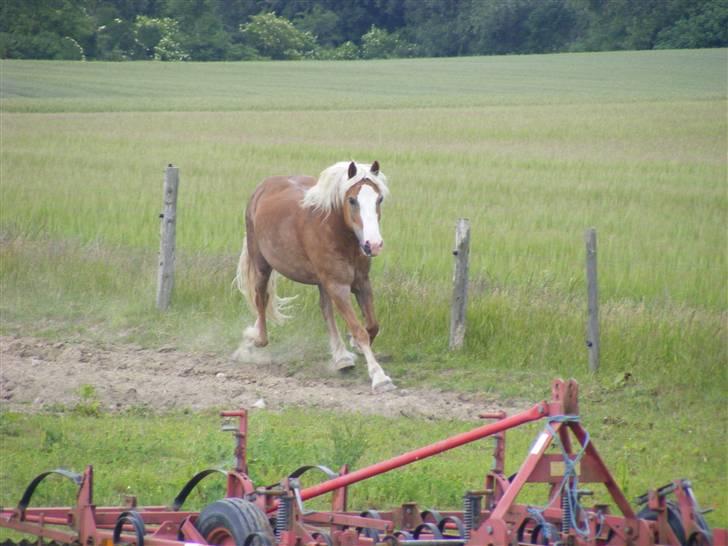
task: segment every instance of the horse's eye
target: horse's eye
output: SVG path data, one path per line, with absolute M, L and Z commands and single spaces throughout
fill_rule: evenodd
M 348 201 L 351 206 L 356 206 L 358 203 L 357 199 L 354 197 L 350 197 L 349 196 Z

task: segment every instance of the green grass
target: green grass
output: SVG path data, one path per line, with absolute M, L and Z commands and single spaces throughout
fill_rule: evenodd
M 683 475 L 694 479 L 702 502 L 719 504 L 710 521 L 726 525 L 728 509 L 721 493 L 726 487 L 727 298 L 726 285 L 726 49 L 359 62 L 244 63 L 80 63 L 0 61 L 0 93 L 0 291 L 1 331 L 56 337 L 114 338 L 152 346 L 173 343 L 185 349 L 232 352 L 249 317 L 230 285 L 242 239 L 244 203 L 257 182 L 272 174 L 316 173 L 337 160 L 379 161 L 389 178 L 393 197 L 385 205 L 382 228 L 387 247 L 373 267 L 376 304 L 383 331 L 376 348 L 393 356 L 384 368 L 402 386 L 427 385 L 536 400 L 553 376 L 574 376 L 582 383 L 586 421 L 629 494 Z M 158 224 L 163 168 L 170 162 L 181 168 L 178 222 L 178 275 L 172 311 L 160 317 L 153 309 Z M 446 353 L 454 223 L 462 215 L 472 220 L 469 328 L 464 352 Z M 327 348 L 314 289 L 283 282 L 281 292 L 299 295 L 293 322 L 272 331 L 272 344 L 295 347 L 304 360 L 319 361 Z M 586 371 L 583 230 L 597 227 L 602 325 L 602 370 L 594 377 Z
M 318 62 L 172 63 L 139 62 L 129 63 L 75 63 L 48 61 L 2 61 L 3 83 L 0 98 L 4 111 L 35 112 L 182 111 L 321 110 L 357 110 L 447 107 L 459 106 L 478 107 L 496 104 L 565 104 L 701 97 L 720 98 L 724 95 L 726 51 L 717 49 L 695 51 L 592 53 L 442 59 Z

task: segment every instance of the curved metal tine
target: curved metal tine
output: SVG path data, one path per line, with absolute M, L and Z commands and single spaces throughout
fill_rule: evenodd
M 376 543 L 380 543 L 380 534 L 377 529 L 367 528 L 358 528 L 359 532 L 364 534 L 364 536 L 372 539 Z M 364 517 L 379 520 L 383 519 L 378 511 L 372 509 L 360 512 L 360 517 Z
M 54 474 L 64 477 L 74 482 L 76 486 L 81 487 L 83 480 L 83 475 L 67 470 L 58 468 L 54 470 L 48 471 L 38 475 L 30 482 L 17 506 L 17 510 L 22 513 L 23 513 L 30 503 L 30 501 L 38 485 L 47 477 Z
M 444 538 L 445 535 L 447 523 L 453 523 L 457 529 L 458 535 L 456 538 L 465 538 L 466 532 L 465 526 L 461 519 L 456 516 L 444 516 L 437 525 Z
M 171 506 L 172 511 L 179 511 L 190 493 L 198 484 L 203 479 L 208 476 L 215 473 L 219 473 L 227 476 L 228 472 L 218 469 L 207 469 L 198 473 L 189 480 L 175 498 Z
M 308 471 L 314 469 L 318 470 L 325 474 L 329 479 L 333 479 L 340 476 L 329 468 L 323 465 L 305 465 L 300 467 L 287 476 L 290 478 L 298 478 Z
M 424 522 L 416 527 L 413 531 L 412 536 L 418 540 L 423 531 L 427 531 L 435 539 L 443 539 L 442 533 L 438 527 L 434 523 L 428 522 Z
M 142 518 L 138 512 L 134 511 L 129 511 L 125 512 L 122 512 L 117 520 L 113 530 L 112 538 L 112 542 L 114 546 L 121 544 L 120 540 L 122 531 L 125 523 L 131 524 L 134 528 L 136 539 L 136 546 L 144 546 L 145 526 Z
M 429 509 L 422 511 L 420 515 L 423 522 L 427 522 L 429 517 L 431 517 L 433 521 L 432 521 L 436 526 L 442 521 L 443 517 L 437 510 L 433 509 Z

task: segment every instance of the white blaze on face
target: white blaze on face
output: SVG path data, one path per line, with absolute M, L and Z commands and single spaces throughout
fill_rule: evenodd
M 382 247 L 383 241 L 380 233 L 379 224 L 379 219 L 377 213 L 377 201 L 380 195 L 370 186 L 366 184 L 361 187 L 358 195 L 359 209 L 362 222 L 362 231 L 360 243 L 363 247 L 368 244 L 372 255 L 377 256 Z

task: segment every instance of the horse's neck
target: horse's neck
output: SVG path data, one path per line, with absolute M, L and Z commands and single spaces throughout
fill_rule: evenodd
M 356 258 L 361 252 L 359 248 L 359 242 L 355 234 L 347 225 L 340 210 L 334 210 L 328 215 L 324 217 L 322 222 L 327 229 L 321 229 L 322 237 L 322 243 L 328 245 L 331 249 L 336 249 L 343 255 L 352 259 Z

